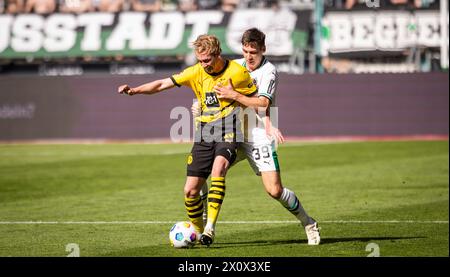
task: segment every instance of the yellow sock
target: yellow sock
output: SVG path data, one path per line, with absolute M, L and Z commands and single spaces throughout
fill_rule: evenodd
M 196 229 L 199 233 L 202 233 L 204 228 L 203 223 L 203 202 L 200 196 L 200 195 L 194 198 L 189 198 L 185 197 L 185 205 L 187 212 L 188 216 Z
M 207 224 L 210 225 L 215 226 L 222 203 L 225 196 L 225 177 L 211 177 L 211 186 L 208 195 L 208 217 Z

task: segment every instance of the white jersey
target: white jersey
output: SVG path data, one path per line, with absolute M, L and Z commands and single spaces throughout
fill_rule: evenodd
M 258 68 L 251 72 L 249 72 L 258 90 L 258 96 L 262 96 L 268 98 L 270 101 L 270 109 L 266 112 L 270 112 L 270 118 L 272 122 L 277 127 L 277 120 L 276 95 L 276 91 L 278 80 L 277 72 L 275 66 L 264 57 L 261 64 Z M 253 109 L 246 109 L 246 113 L 248 113 L 248 132 L 246 132 L 248 141 L 259 144 L 260 143 L 267 143 L 271 141 L 271 139 L 267 137 L 266 126 L 266 114 L 261 112 L 257 112 Z M 244 58 L 235 60 L 235 61 L 245 67 L 247 66 Z
M 244 111 L 248 114 L 247 121 L 247 128 L 244 132 L 246 135 L 246 141 L 240 144 L 238 152 L 238 156 L 235 162 L 236 163 L 246 158 L 257 176 L 266 171 L 280 171 L 276 150 L 275 139 L 269 136 L 266 130 L 267 113 L 257 113 L 253 108 L 248 108 Z M 250 73 L 254 83 L 258 89 L 258 96 L 267 97 L 270 101 L 270 118 L 271 124 L 278 128 L 277 123 L 276 90 L 278 79 L 277 72 L 275 66 L 264 57 L 259 67 Z M 246 63 L 244 58 L 234 60 L 246 68 Z

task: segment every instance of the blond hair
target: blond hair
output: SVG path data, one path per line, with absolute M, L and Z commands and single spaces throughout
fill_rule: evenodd
M 216 36 L 212 35 L 208 35 L 204 34 L 197 37 L 197 38 L 192 44 L 194 48 L 197 53 L 203 53 L 205 52 L 211 55 L 216 56 L 220 55 L 221 53 L 220 41 L 219 40 Z

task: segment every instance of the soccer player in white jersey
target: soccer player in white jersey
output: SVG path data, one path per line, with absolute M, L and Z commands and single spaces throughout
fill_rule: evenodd
M 214 89 L 219 99 L 225 99 L 237 101 L 242 105 L 248 107 L 245 112 L 250 114 L 255 113 L 249 116 L 247 140 L 239 145 L 238 157 L 235 163 L 246 158 L 257 175 L 261 176 L 266 192 L 273 198 L 277 200 L 300 221 L 305 230 L 308 240 L 308 245 L 318 245 L 320 242 L 320 235 L 317 222 L 307 214 L 295 193 L 282 185 L 279 166 L 276 149 L 276 142 L 282 143 L 284 139 L 280 131 L 270 123 L 270 116 L 277 116 L 269 112 L 276 112 L 276 90 L 278 79 L 276 67 L 265 58 L 264 53 L 266 49 L 265 44 L 265 34 L 254 27 L 244 32 L 241 42 L 244 58 L 235 60 L 249 71 L 258 89 L 258 93 L 257 97 L 250 97 L 240 94 L 233 90 L 233 86 L 229 83 L 224 86 L 216 86 Z M 259 112 L 263 109 L 263 113 Z M 252 121 L 256 118 L 256 122 Z M 207 191 L 205 187 L 203 190 Z

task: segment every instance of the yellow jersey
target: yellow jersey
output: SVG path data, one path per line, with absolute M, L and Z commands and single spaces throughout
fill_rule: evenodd
M 182 71 L 181 73 L 173 75 L 171 78 L 174 83 L 178 87 L 182 85 L 190 87 L 192 89 L 201 105 L 202 114 L 200 117 L 200 121 L 206 123 L 212 122 L 216 120 L 230 115 L 238 105 L 240 104 L 232 100 L 224 99 L 219 99 L 216 95 L 213 89 L 215 85 L 228 85 L 228 80 L 231 80 L 234 90 L 244 95 L 250 95 L 258 91 L 247 69 L 233 61 L 225 60 L 225 66 L 220 72 L 212 74 L 207 73 L 203 68 L 200 63 L 189 67 Z

